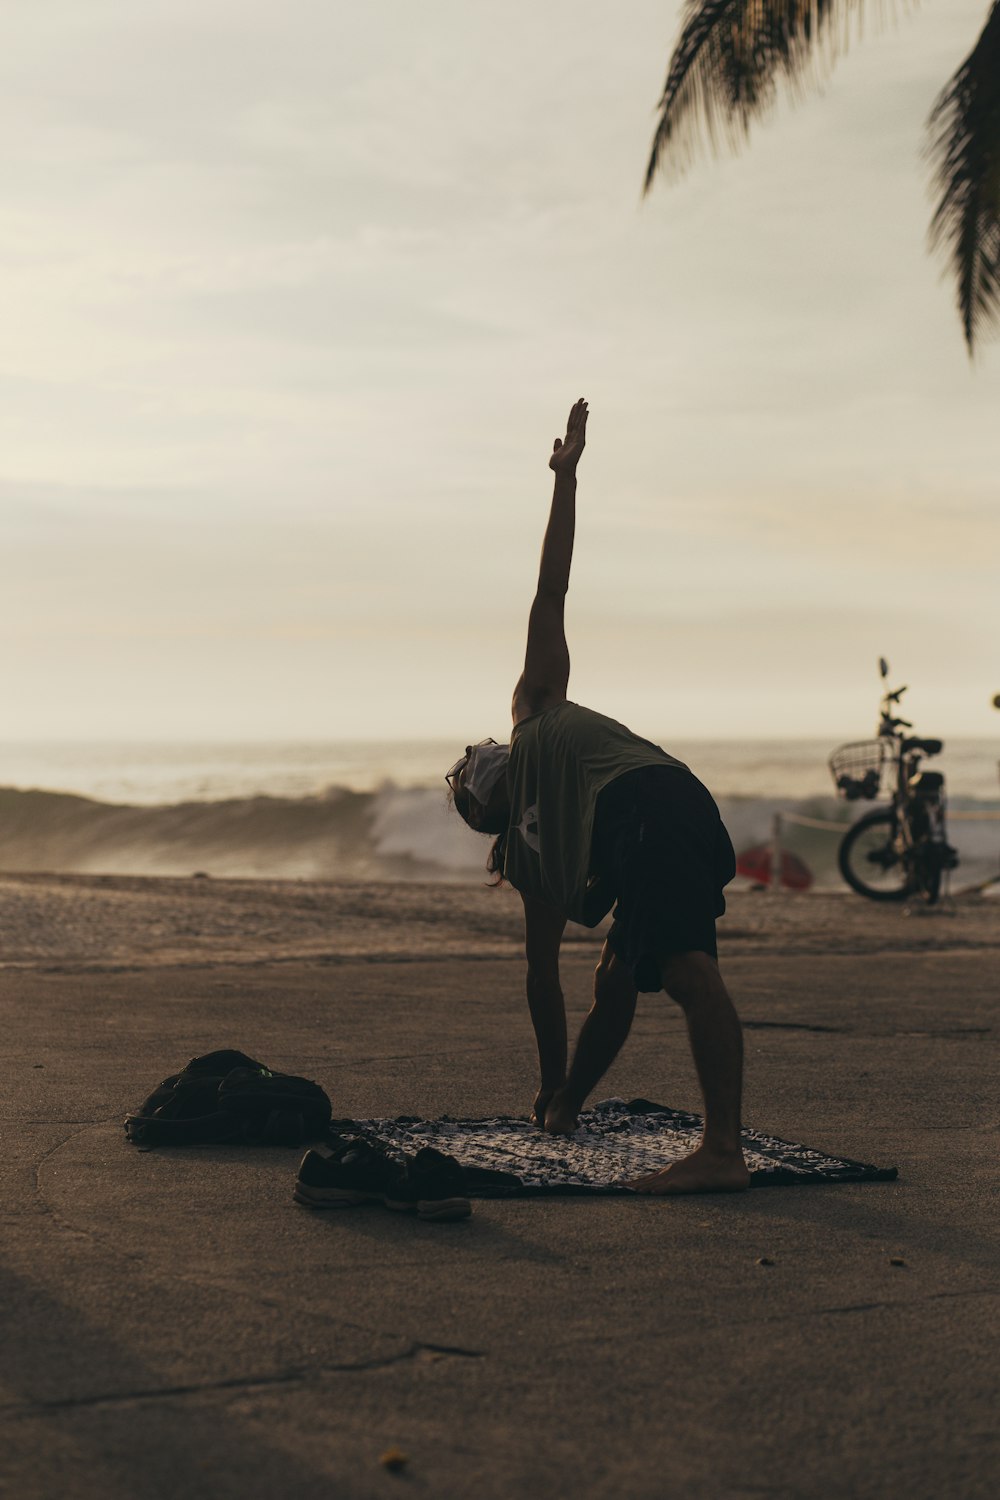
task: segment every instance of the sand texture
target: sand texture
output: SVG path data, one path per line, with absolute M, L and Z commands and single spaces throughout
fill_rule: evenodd
M 556 1199 L 479 1202 L 467 1223 L 431 1226 L 377 1207 L 315 1214 L 290 1201 L 299 1152 L 218 1148 L 140 1153 L 126 1143 L 120 1121 L 157 1080 L 198 1052 L 229 1044 L 324 1083 L 341 1115 L 526 1113 L 535 1087 L 516 896 L 474 887 L 36 876 L 0 878 L 0 1014 L 4 1028 L 3 1337 L 0 1341 L 0 1493 L 23 1500 L 104 1497 L 427 1497 L 726 1500 L 739 1496 L 991 1500 L 996 1491 L 998 1382 L 997 1067 L 1000 901 L 971 896 L 933 913 L 871 906 L 852 896 L 779 897 L 737 892 L 721 929 L 720 959 L 747 1027 L 747 1122 L 774 1134 L 901 1170 L 898 1181 L 669 1201 Z M 599 1093 L 649 1096 L 682 1109 L 700 1106 L 679 1014 L 664 997 L 644 997 L 627 1047 Z M 572 1022 L 582 1018 L 601 934 L 571 932 L 562 972 Z M 391 1449 L 406 1457 L 396 1472 L 381 1461 Z

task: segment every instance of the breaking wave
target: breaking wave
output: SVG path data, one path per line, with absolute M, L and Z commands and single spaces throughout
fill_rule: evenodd
M 0 789 L 0 868 L 7 871 L 147 875 L 188 875 L 198 872 L 224 877 L 323 879 L 396 879 L 461 878 L 484 865 L 485 844 L 452 813 L 438 788 L 399 789 L 387 785 L 374 793 L 334 787 L 324 794 L 293 799 L 266 795 L 155 806 L 110 803 L 70 794 L 37 790 Z
M 374 792 L 335 787 L 320 795 L 291 798 L 264 795 L 153 806 L 106 802 L 67 793 L 0 788 L 0 869 L 7 872 L 187 876 L 198 873 L 228 878 L 414 880 L 470 880 L 484 877 L 489 841 L 467 829 L 437 787 L 400 788 L 387 783 Z M 871 805 L 845 805 L 834 798 L 784 799 L 750 797 L 720 799 L 720 809 L 738 852 L 769 839 L 777 811 L 848 825 Z M 1000 822 L 954 822 L 949 830 L 963 857 L 956 887 L 987 876 L 1000 866 Z M 807 863 L 819 887 L 840 887 L 836 866 L 837 832 L 785 823 L 781 842 Z M 955 797 L 951 809 L 996 810 L 997 804 Z

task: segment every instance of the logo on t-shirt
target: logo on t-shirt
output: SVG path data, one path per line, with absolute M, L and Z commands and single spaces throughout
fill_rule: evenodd
M 520 821 L 517 826 L 517 830 L 527 845 L 537 854 L 540 850 L 540 846 L 538 830 L 537 803 L 526 809 Z

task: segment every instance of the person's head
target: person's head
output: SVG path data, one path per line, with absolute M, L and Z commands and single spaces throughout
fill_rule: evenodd
M 490 739 L 467 747 L 465 753 L 445 775 L 456 809 L 470 828 L 485 834 L 496 836 L 506 833 L 510 816 L 510 804 L 506 775 L 509 756 L 508 748 Z

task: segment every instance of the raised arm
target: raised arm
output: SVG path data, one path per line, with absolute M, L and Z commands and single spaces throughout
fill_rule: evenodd
M 542 551 L 537 589 L 529 617 L 525 667 L 513 694 L 512 715 L 515 724 L 521 719 L 565 700 L 570 666 L 564 626 L 564 600 L 568 591 L 575 527 L 576 468 L 585 445 L 588 408 L 583 397 L 571 407 L 564 439 L 556 438 L 549 464 L 555 475 L 554 491 Z

